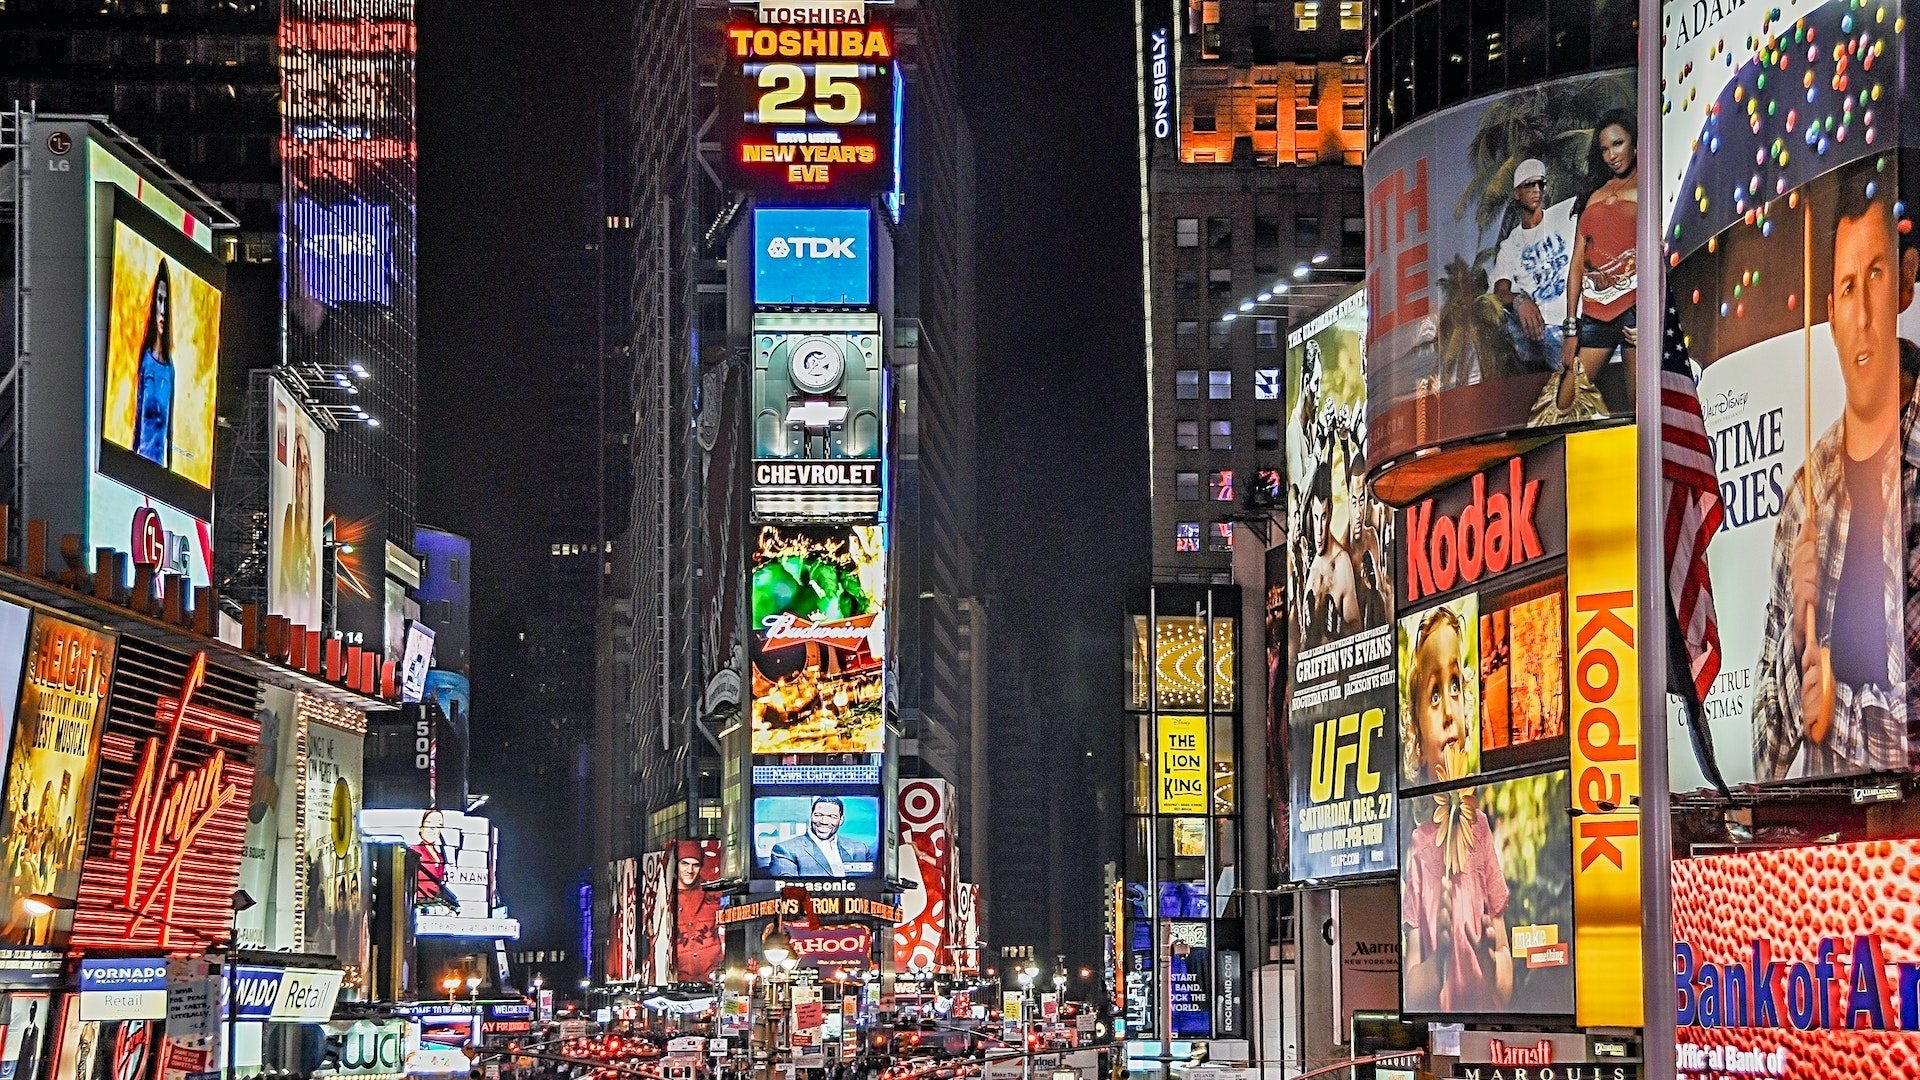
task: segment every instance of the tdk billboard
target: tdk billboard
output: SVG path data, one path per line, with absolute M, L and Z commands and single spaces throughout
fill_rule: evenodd
M 868 306 L 871 302 L 871 210 L 863 208 L 755 208 L 754 217 L 755 304 L 759 306 Z

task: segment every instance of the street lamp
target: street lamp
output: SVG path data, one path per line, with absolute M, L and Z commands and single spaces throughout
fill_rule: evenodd
M 33 894 L 23 898 L 19 905 L 30 915 L 36 918 L 41 918 L 49 915 L 56 911 L 71 911 L 77 909 L 77 900 L 50 894 Z
M 455 1000 L 457 992 L 461 984 L 459 976 L 449 975 L 442 981 L 442 986 L 447 992 L 449 1003 L 452 1004 Z
M 762 940 L 762 954 L 768 963 L 777 967 L 783 965 L 792 956 L 792 944 L 790 936 L 782 929 L 776 926 Z

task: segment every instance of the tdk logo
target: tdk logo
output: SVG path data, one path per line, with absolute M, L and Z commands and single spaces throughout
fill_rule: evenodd
M 770 238 L 766 251 L 768 257 L 774 259 L 792 258 L 813 260 L 836 259 L 854 259 L 858 257 L 854 250 L 855 236 L 837 238 L 800 236 Z

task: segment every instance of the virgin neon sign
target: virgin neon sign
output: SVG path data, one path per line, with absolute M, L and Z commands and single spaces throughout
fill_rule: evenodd
M 251 792 L 251 769 L 243 763 L 229 763 L 227 751 L 214 743 L 217 735 L 247 732 L 254 722 L 194 701 L 206 680 L 207 656 L 198 652 L 189 665 L 178 696 L 158 699 L 154 714 L 159 727 L 133 759 L 133 780 L 121 802 L 111 851 L 124 868 L 116 885 L 117 907 L 128 916 L 122 935 L 130 939 L 149 921 L 156 924 L 159 944 L 166 947 L 172 938 L 184 872 L 192 859 L 198 870 L 188 878 L 201 879 L 211 863 L 216 874 L 238 875 L 238 852 L 212 851 L 215 840 L 228 847 L 228 831 L 217 819 L 242 811 Z M 212 749 L 197 765 L 181 760 L 182 738 L 207 743 Z M 193 905 L 202 907 L 207 889 L 195 880 Z

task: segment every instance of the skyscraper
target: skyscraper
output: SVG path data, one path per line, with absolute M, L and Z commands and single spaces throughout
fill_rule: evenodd
M 389 536 L 410 545 L 416 516 L 416 411 L 414 18 L 412 0 L 180 0 L 103 5 L 83 14 L 67 3 L 21 0 L 0 7 L 0 100 L 34 102 L 40 111 L 106 115 L 240 218 L 241 228 L 222 237 L 217 252 L 229 266 L 222 332 L 222 413 L 239 424 L 254 388 L 240 372 L 297 366 L 307 373 L 306 403 L 328 423 L 328 469 L 377 481 L 386 495 Z M 216 569 L 228 596 L 244 600 L 262 599 L 266 461 L 255 438 L 234 440 L 234 461 L 221 463 Z
M 1360 170 L 1366 122 L 1362 0 L 1304 0 L 1288 5 L 1259 0 L 1174 4 L 1159 0 L 1141 7 L 1140 78 L 1143 257 L 1146 285 L 1153 569 L 1156 581 L 1223 582 L 1230 578 L 1231 518 L 1250 499 L 1260 500 L 1282 460 L 1281 372 L 1287 332 L 1357 280 L 1364 253 L 1364 212 Z
M 754 262 L 790 253 L 783 239 L 773 255 L 754 250 L 756 203 L 737 172 L 701 125 L 720 108 L 711 74 L 731 20 L 753 20 L 754 8 L 711 1 L 691 5 L 642 0 L 635 10 L 631 226 L 633 262 L 630 436 L 625 448 L 633 482 L 611 517 L 625 526 L 611 539 L 596 738 L 595 867 L 688 837 L 746 836 L 752 738 L 748 558 L 771 523 L 794 519 L 793 508 L 750 513 L 750 472 L 761 431 L 796 423 L 791 417 L 763 418 L 752 395 L 761 377 L 755 306 L 808 326 L 853 317 L 871 327 L 891 405 L 873 418 L 888 440 L 848 457 L 886 452 L 887 501 L 831 516 L 839 526 L 885 520 L 888 716 L 901 731 L 899 776 L 938 776 L 955 783 L 967 814 L 985 761 L 979 748 L 985 705 L 977 640 L 985 621 L 974 578 L 972 150 L 958 106 L 953 11 L 942 2 L 882 5 L 887 53 L 900 61 L 894 94 L 860 110 L 861 139 L 899 140 L 899 169 L 865 180 L 892 180 L 890 190 L 824 198 L 816 190 L 801 199 L 865 221 L 870 296 L 798 304 L 755 297 Z M 900 111 L 891 131 L 872 118 Z

